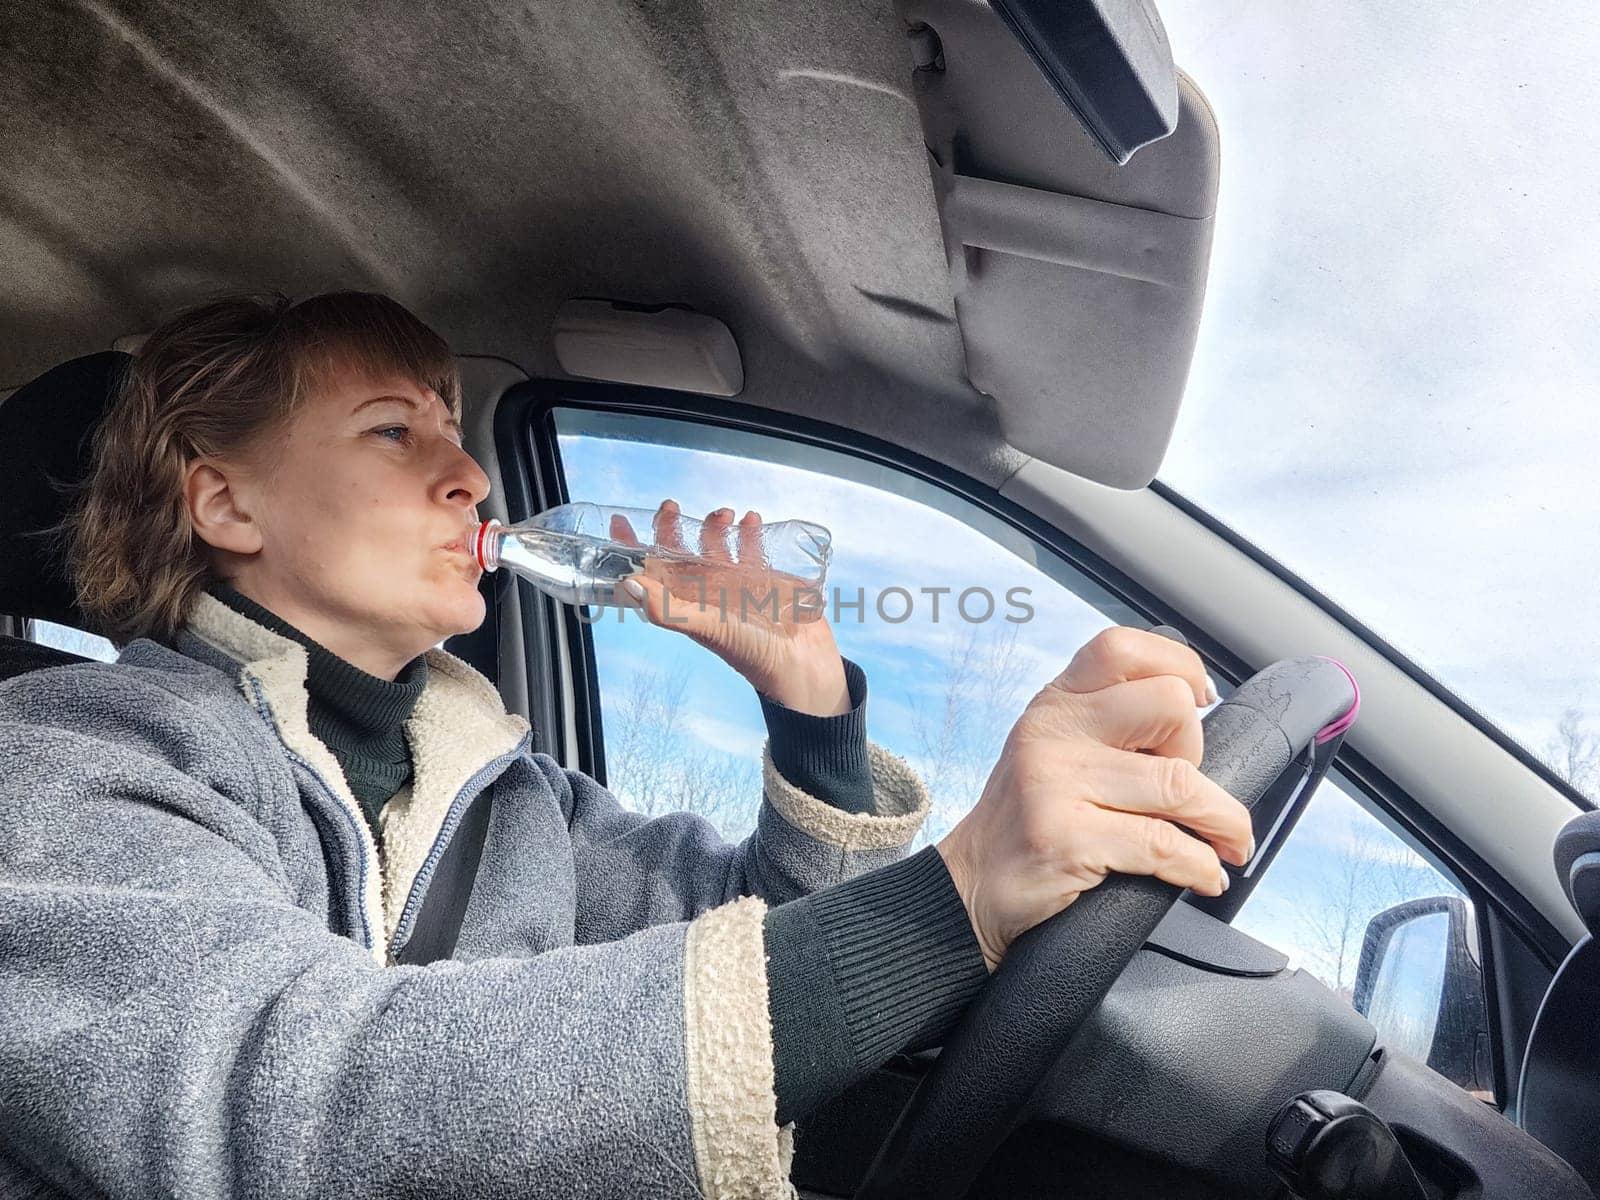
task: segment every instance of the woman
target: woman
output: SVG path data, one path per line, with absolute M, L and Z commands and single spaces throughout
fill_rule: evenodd
M 757 832 L 735 847 L 686 814 L 650 820 L 627 812 L 595 781 L 530 751 L 528 729 L 481 676 L 432 645 L 477 626 L 485 613 L 464 539 L 489 483 L 460 445 L 455 362 L 441 339 L 385 298 L 343 293 L 302 302 L 238 297 L 186 312 L 149 338 L 99 434 L 94 469 L 69 531 L 79 603 L 125 648 L 118 662 L 32 673 L 0 689 L 0 1194 L 136 1196 L 617 1195 L 742 1197 L 786 1194 L 787 1124 L 905 1046 L 937 1040 L 1018 935 L 1115 871 L 1146 873 L 1214 895 L 1250 850 L 1247 814 L 1196 770 L 1206 678 L 1192 651 L 1136 630 L 1113 630 L 1082 649 L 1018 720 L 978 805 L 938 847 L 904 857 L 928 804 L 910 769 L 863 737 L 864 678 L 839 656 L 826 622 L 787 626 L 665 605 L 659 582 L 639 577 L 645 614 L 717 652 L 760 691 L 770 734 Z M 454 893 L 428 887 L 467 842 L 477 846 Z

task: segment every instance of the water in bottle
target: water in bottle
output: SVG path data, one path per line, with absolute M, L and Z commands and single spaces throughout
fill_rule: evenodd
M 471 540 L 474 557 L 486 572 L 508 567 L 559 601 L 576 605 L 633 605 L 616 587 L 625 578 L 638 572 L 663 581 L 669 590 L 668 616 L 676 599 L 688 606 L 707 605 L 743 619 L 759 614 L 779 621 L 802 622 L 814 619 L 823 611 L 823 587 L 831 554 L 831 534 L 823 525 L 792 519 L 748 529 L 735 522 L 719 529 L 681 514 L 580 502 L 565 504 L 510 527 L 490 519 L 479 526 Z

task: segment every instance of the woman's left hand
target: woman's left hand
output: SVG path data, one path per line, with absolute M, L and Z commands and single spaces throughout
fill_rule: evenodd
M 703 562 L 686 565 L 659 558 L 647 558 L 642 571 L 628 578 L 644 591 L 635 604 L 651 624 L 682 633 L 717 655 L 767 697 L 795 711 L 823 716 L 847 713 L 851 706 L 842 660 L 818 594 L 812 593 L 813 606 L 809 612 L 795 613 L 793 589 L 779 589 L 780 601 L 771 605 L 740 602 L 756 571 L 773 578 L 761 548 L 762 518 L 751 510 L 738 523 L 737 554 L 730 553 L 725 532 L 734 520 L 734 510 L 722 508 L 706 516 L 700 546 L 684 547 L 679 531 L 679 507 L 674 501 L 664 500 L 656 513 L 653 541 L 664 548 L 699 555 Z M 614 517 L 610 536 L 626 544 L 640 544 L 625 518 Z

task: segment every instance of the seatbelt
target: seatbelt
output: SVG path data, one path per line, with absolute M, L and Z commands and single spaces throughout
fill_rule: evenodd
M 494 787 L 483 790 L 468 807 L 453 838 L 437 864 L 411 936 L 395 960 L 404 965 L 421 965 L 451 958 L 456 946 L 477 873 L 490 821 Z

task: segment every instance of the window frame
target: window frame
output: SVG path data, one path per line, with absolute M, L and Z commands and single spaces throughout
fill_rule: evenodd
M 902 447 L 803 416 L 702 395 L 608 383 L 532 380 L 507 389 L 496 415 L 496 449 L 506 489 L 505 501 L 511 522 L 570 500 L 556 437 L 554 411 L 565 407 L 635 415 L 731 429 L 826 449 L 911 475 L 979 508 L 1057 556 L 1153 624 L 1168 623 L 1184 629 L 1211 672 L 1236 686 L 1253 673 L 1246 663 L 1183 612 L 1059 530 L 986 485 Z M 1488 933 L 1491 911 L 1540 963 L 1553 971 L 1569 949 L 1557 930 L 1484 861 L 1356 751 L 1345 746 L 1335 764 L 1377 814 L 1383 814 L 1448 869 L 1475 908 L 1493 1044 L 1497 1098 L 1503 1105 L 1512 1099 L 1506 1080 L 1506 1037 L 1495 958 Z M 603 782 L 605 769 L 596 656 L 589 626 L 524 583 L 519 585 L 526 643 L 544 653 L 546 669 L 529 675 L 544 695 L 528 697 L 530 713 L 544 714 L 547 730 L 562 728 L 555 716 L 570 704 L 577 734 L 575 743 L 550 752 Z M 1253 560 L 1289 580 L 1303 595 L 1390 658 L 1393 648 L 1259 550 L 1244 543 Z M 1152 490 L 1210 529 L 1218 522 L 1157 483 Z M 547 666 L 560 658 L 560 638 L 573 668 L 564 679 Z

